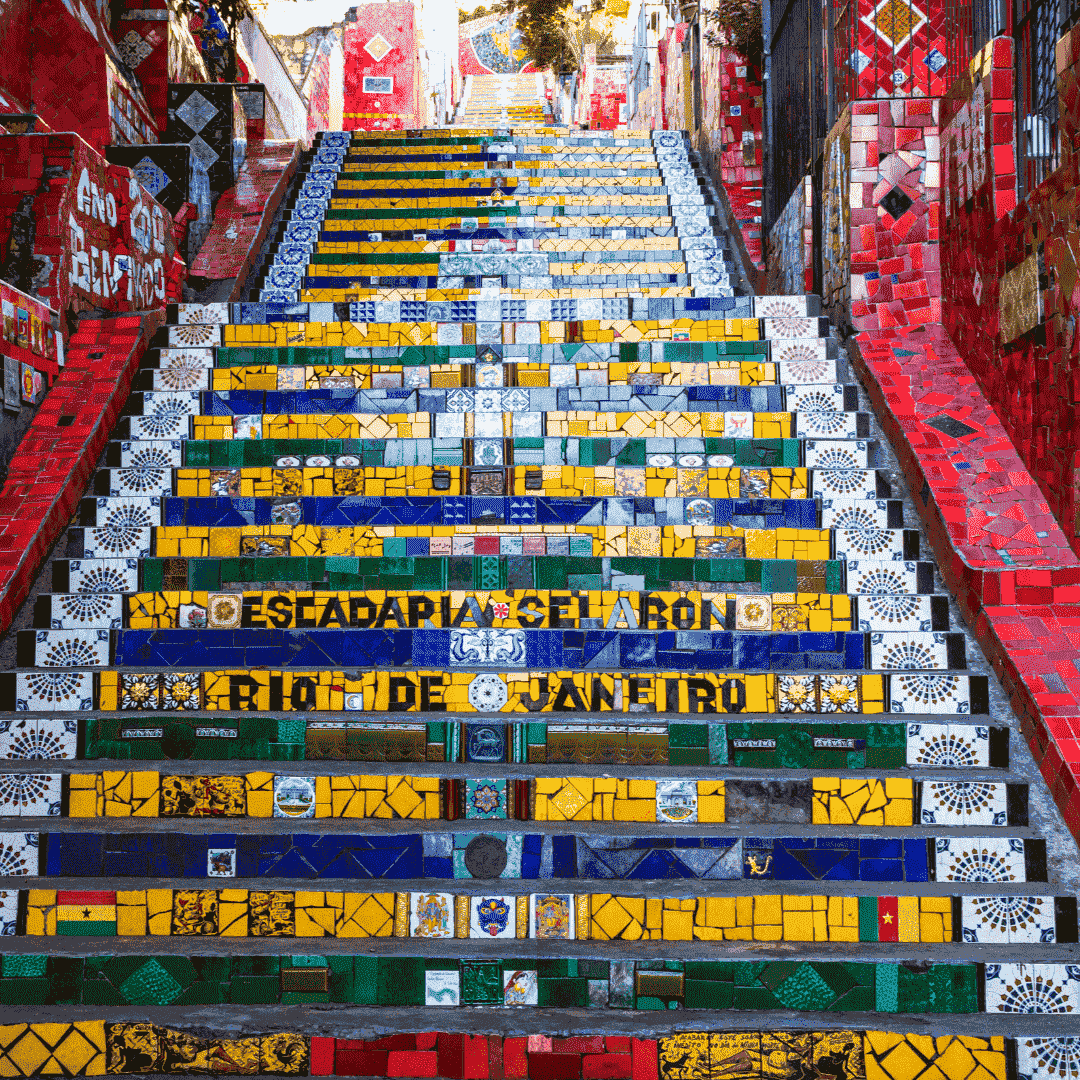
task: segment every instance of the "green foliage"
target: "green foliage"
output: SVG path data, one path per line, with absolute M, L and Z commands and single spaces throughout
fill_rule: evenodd
M 717 0 L 716 6 L 712 10 L 701 12 L 706 23 L 712 23 L 716 28 L 706 28 L 704 35 L 707 43 L 716 48 L 727 46 L 735 50 L 750 64 L 760 69 L 763 62 L 764 47 L 762 21 L 761 0 Z
M 521 0 L 517 6 L 517 25 L 521 34 L 522 44 L 535 67 L 542 68 L 550 67 L 557 71 L 572 70 L 575 64 L 562 31 L 567 13 L 571 7 L 571 0 Z

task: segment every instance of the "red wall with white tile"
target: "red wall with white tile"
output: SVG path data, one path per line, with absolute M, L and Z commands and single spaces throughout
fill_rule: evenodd
M 411 3 L 368 4 L 358 6 L 358 21 L 344 23 L 344 98 L 343 121 L 345 130 L 391 130 L 422 126 L 423 121 L 418 112 L 418 93 L 421 76 L 418 60 L 414 9 Z M 364 93 L 363 86 L 365 76 L 393 78 L 393 90 L 388 93 Z M 392 48 L 377 61 L 365 47 L 378 33 Z

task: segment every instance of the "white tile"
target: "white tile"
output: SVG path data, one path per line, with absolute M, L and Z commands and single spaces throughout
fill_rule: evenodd
M 455 936 L 455 900 L 453 894 L 434 892 L 413 892 L 410 899 L 410 936 L 416 938 L 450 938 Z
M 822 501 L 822 528 L 835 528 L 858 529 L 870 527 L 883 528 L 889 527 L 888 500 L 860 500 L 843 497 L 827 496 Z
M 1080 1038 L 1074 1035 L 1041 1037 L 1024 1037 L 1016 1039 L 1017 1057 L 1017 1074 L 1029 1080 L 1080 1080 Z
M 62 795 L 60 774 L 0 773 L 0 817 L 35 817 L 60 816 Z
M 958 768 L 975 767 L 989 767 L 990 761 L 989 742 L 989 731 L 987 727 L 970 724 L 938 724 L 914 723 L 907 726 L 907 762 L 909 766 Z
M 38 668 L 66 668 L 107 667 L 110 662 L 110 630 L 92 629 L 71 630 L 36 630 L 35 635 L 34 665 Z
M 891 562 L 904 560 L 904 538 L 902 530 L 892 530 L 872 526 L 858 530 L 838 529 L 834 534 L 834 558 L 843 560 L 862 559 Z
M 219 325 L 199 324 L 186 324 L 168 327 L 168 333 L 169 347 L 178 348 L 187 348 L 196 347 L 203 348 L 216 346 L 220 344 L 220 329 Z
M 314 818 L 316 799 L 314 777 L 275 775 L 273 783 L 273 817 L 278 818 L 290 818 L 299 819 Z
M 813 496 L 832 499 L 841 498 L 855 500 L 874 500 L 878 499 L 876 470 L 842 469 L 811 469 Z
M 120 445 L 120 467 L 125 468 L 134 467 L 175 468 L 183 465 L 183 440 L 154 440 L 152 441 L 123 441 Z
M 118 525 L 99 527 L 87 527 L 83 529 L 83 554 L 86 558 L 111 562 L 131 560 L 151 557 L 151 550 L 153 529 Z
M 526 969 L 507 970 L 502 971 L 504 995 L 504 1005 L 513 1006 L 538 1005 L 538 974 L 536 970 Z
M 931 596 L 914 594 L 860 594 L 858 601 L 859 629 L 865 631 L 928 630 L 932 624 Z M 841 544 L 838 538 L 837 547 Z
M 78 726 L 76 721 L 53 718 L 29 716 L 17 716 L 10 719 L 0 720 L 0 758 L 11 760 L 58 759 L 73 760 L 77 755 Z
M 938 671 L 949 669 L 946 634 L 942 632 L 883 632 L 871 634 L 870 664 L 872 668 L 886 670 Z
M 865 469 L 868 465 L 868 443 L 864 440 L 807 440 L 805 447 L 805 465 L 810 468 L 847 469 Z
M 490 938 L 505 938 L 512 939 L 516 937 L 516 897 L 511 895 L 497 895 L 491 896 L 482 894 L 470 896 L 470 937 L 483 939 Z
M 119 594 L 81 593 L 63 593 L 50 595 L 50 628 L 55 629 L 119 629 L 122 625 L 123 597 Z
M 17 931 L 17 925 L 19 894 L 18 890 L 0 890 L 0 936 L 15 936 Z
M 949 837 L 937 839 L 935 845 L 935 877 L 938 882 L 1020 883 L 1026 881 L 1024 842 L 1018 839 L 993 837 Z
M 530 895 L 530 918 L 529 937 L 552 939 L 572 939 L 576 938 L 575 919 L 575 898 L 573 894 L 534 893 Z
M 0 833 L 0 876 L 37 876 L 39 869 L 39 834 L 35 832 Z
M 1063 964 L 1006 964 L 987 964 L 985 968 L 985 1009 L 987 1013 L 1058 1014 L 1076 1014 L 1080 999 L 1080 968 Z
M 996 895 L 992 896 L 965 896 L 961 898 L 961 924 L 963 941 L 973 943 L 1008 943 L 1012 944 L 1051 943 L 1056 940 L 1054 896 L 1030 896 Z
M 458 970 L 435 970 L 425 972 L 425 1006 L 456 1006 L 460 1004 L 460 975 Z
M 916 562 L 888 562 L 860 559 L 849 561 L 846 568 L 848 593 L 856 595 L 867 593 L 894 594 L 916 593 L 918 587 Z
M 109 593 L 138 592 L 138 563 L 136 558 L 88 558 L 69 561 L 69 589 L 73 592 Z M 84 530 L 84 539 L 87 532 L 92 530 Z
M 922 802 L 921 817 L 922 823 L 949 826 L 1003 826 L 1008 824 L 1006 784 L 983 781 L 923 781 L 922 786 Z
M 971 713 L 969 676 L 934 673 L 908 672 L 892 672 L 889 677 L 891 713 L 953 715 Z
M 229 302 L 213 302 L 211 303 L 178 303 L 177 308 L 177 321 L 178 325 L 230 323 Z
M 687 824 L 696 822 L 698 813 L 697 786 L 695 780 L 659 780 L 656 782 L 655 801 L 656 822 L 661 823 Z

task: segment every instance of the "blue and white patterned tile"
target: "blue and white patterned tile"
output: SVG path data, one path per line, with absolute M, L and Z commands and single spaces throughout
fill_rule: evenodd
M 895 527 L 896 522 L 891 520 L 890 508 L 888 500 L 863 500 L 828 496 L 822 499 L 821 528 L 858 530 L 864 528 L 882 528 Z
M 968 768 L 984 768 L 990 766 L 990 744 L 988 727 L 972 724 L 915 723 L 907 725 L 906 755 L 907 765 L 914 767 Z
M 950 669 L 947 635 L 943 633 L 931 632 L 878 632 L 871 635 L 870 666 L 876 670 L 911 671 L 941 671 Z
M 894 530 L 872 527 L 857 530 L 837 529 L 834 535 L 834 558 L 848 560 L 868 559 L 878 561 L 903 561 L 905 557 L 903 530 Z
M 894 595 L 895 594 L 918 593 L 918 581 L 917 564 L 913 562 L 886 562 L 860 559 L 849 561 L 846 567 L 848 593 L 853 595 L 870 594 Z
M 50 628 L 55 630 L 76 629 L 118 629 L 122 626 L 123 614 L 123 596 L 115 593 L 87 593 L 53 593 L 49 598 L 49 608 Z
M 805 445 L 805 464 L 807 468 L 836 470 L 855 469 L 866 469 L 869 464 L 868 443 L 864 440 L 847 441 L 833 440 L 808 440 Z
M 904 714 L 954 715 L 972 713 L 970 680 L 969 676 L 913 671 L 894 671 L 890 678 L 890 712 Z
M 170 348 L 186 349 L 215 347 L 221 344 L 219 325 L 187 323 L 179 325 L 168 326 L 168 342 Z M 227 316 L 222 322 L 228 322 Z
M 1062 1035 L 1060 1036 L 1034 1037 L 1019 1036 L 1015 1038 L 1017 1053 L 1016 1071 L 1020 1080 L 1080 1080 L 1080 1035 Z
M 140 528 L 151 528 L 162 524 L 162 500 L 160 496 L 124 496 L 100 496 L 95 499 L 96 526 L 121 529 Z
M 924 631 L 930 629 L 933 622 L 932 597 L 928 595 L 909 594 L 860 594 L 858 601 L 859 630 L 868 631 Z
M 875 470 L 845 469 L 815 469 L 811 470 L 813 496 L 824 499 L 877 500 L 877 474 Z
M 1019 839 L 991 837 L 938 838 L 935 842 L 935 879 L 939 882 L 1018 883 L 1026 881 L 1024 841 Z
M 0 936 L 15 936 L 18 928 L 19 890 L 11 889 L 0 891 Z
M 37 876 L 39 869 L 39 834 L 35 832 L 0 832 L 0 877 L 22 877 Z
M 110 662 L 110 631 L 97 629 L 79 629 L 75 630 L 38 630 L 34 632 L 34 667 L 39 668 L 70 668 L 107 667 Z
M 983 781 L 923 781 L 922 788 L 921 823 L 942 826 L 1006 826 L 1008 821 L 1006 784 Z
M 854 439 L 858 437 L 858 414 L 853 412 L 831 411 L 824 410 L 811 412 L 797 412 L 795 418 L 795 437 L 802 438 Z
M 153 527 L 141 527 L 131 523 L 119 523 L 112 525 L 82 528 L 82 546 L 85 559 L 103 560 L 107 561 L 126 560 L 151 557 L 153 539 Z
M 1075 1014 L 1080 1006 L 1080 966 L 1061 964 L 1034 964 L 1005 963 L 985 965 L 985 1011 L 990 1014 L 1019 1014 L 1062 1015 Z
M 60 816 L 62 809 L 62 775 L 56 774 L 0 773 L 0 817 L 37 817 Z
M 56 718 L 19 715 L 12 718 L 0 720 L 0 759 L 13 760 L 33 760 L 50 759 L 73 760 L 77 757 L 78 725 L 76 721 Z
M 1052 943 L 1056 941 L 1055 899 L 1051 896 L 1028 896 L 999 894 L 992 896 L 961 896 L 961 922 L 962 940 L 969 943 L 992 944 L 1021 944 Z

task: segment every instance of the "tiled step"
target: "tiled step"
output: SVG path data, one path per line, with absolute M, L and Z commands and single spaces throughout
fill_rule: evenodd
M 475 554 L 454 559 L 451 554 L 426 558 L 409 556 L 405 544 L 399 554 L 377 558 L 340 555 L 272 555 L 268 544 L 267 557 L 211 558 L 186 557 L 155 558 L 143 553 L 151 547 L 150 530 L 70 529 L 68 545 L 77 557 L 54 562 L 53 587 L 58 591 L 137 591 L 136 580 L 146 589 L 229 589 L 234 583 L 295 582 L 338 589 L 469 589 L 537 588 L 671 591 L 716 590 L 740 595 L 778 592 L 847 594 L 879 598 L 870 601 L 899 620 L 915 609 L 915 596 L 934 593 L 934 564 L 930 562 L 883 562 L 864 560 L 847 564 L 839 560 L 671 559 L 657 555 L 603 556 L 570 556 L 569 537 L 540 535 L 534 539 L 538 553 L 517 555 Z M 131 556 L 108 555 L 118 550 L 134 551 Z M 887 596 L 901 598 L 891 605 Z
M 12 721 L 0 735 L 0 753 L 6 760 L 72 760 L 78 758 L 152 761 L 190 756 L 195 760 L 357 761 L 373 763 L 470 762 L 490 767 L 504 763 L 694 767 L 729 766 L 740 769 L 899 770 L 1004 769 L 1009 765 L 1009 728 L 963 723 L 833 721 L 733 722 L 685 722 L 650 719 L 627 722 L 483 722 L 379 720 L 307 720 L 291 717 L 188 718 L 166 724 L 149 715 L 55 719 L 31 715 Z
M 1044 840 L 997 836 L 890 838 L 839 835 L 819 838 L 795 836 L 687 838 L 676 846 L 665 836 L 637 836 L 624 824 L 615 836 L 590 833 L 481 833 L 496 842 L 477 842 L 476 825 L 468 832 L 389 833 L 352 836 L 337 831 L 323 834 L 277 832 L 267 836 L 250 833 L 181 834 L 170 844 L 168 834 L 141 834 L 141 840 L 128 839 L 129 854 L 148 859 L 158 850 L 169 859 L 205 868 L 210 847 L 230 849 L 244 861 L 234 865 L 236 875 L 311 879 L 466 880 L 489 877 L 489 866 L 469 864 L 478 856 L 504 863 L 499 880 L 611 880 L 656 881 L 675 878 L 709 880 L 812 882 L 992 884 L 1032 884 L 1046 881 L 1046 846 Z M 93 866 L 106 863 L 103 836 L 81 832 L 65 834 L 57 862 L 65 877 L 97 876 Z M 0 834 L 9 876 L 33 876 L 39 872 L 40 834 Z M 205 812 L 229 802 L 225 788 L 198 793 Z M 73 837 L 87 837 L 81 872 L 68 875 L 67 870 L 79 868 L 79 843 Z
M 993 925 L 1009 913 L 998 897 L 936 896 L 872 897 L 820 895 L 797 896 L 671 897 L 576 893 L 569 935 L 576 940 L 615 941 L 625 947 L 640 941 L 700 942 L 706 949 L 730 942 L 764 942 L 850 944 L 880 942 L 935 944 L 980 940 L 1013 945 L 1076 943 L 1076 897 L 1026 896 L 1017 899 L 1031 914 L 999 928 Z M 281 913 L 274 936 L 300 938 L 426 938 L 433 955 L 440 953 L 439 938 L 540 940 L 545 894 L 476 895 L 468 894 L 330 892 L 304 895 L 274 889 L 268 902 Z M 25 937 L 140 937 L 197 934 L 203 937 L 264 937 L 262 898 L 239 888 L 190 890 L 164 889 L 125 891 L 123 904 L 115 893 L 101 892 L 92 906 L 79 891 L 37 889 L 16 934 Z M 445 934 L 432 935 L 428 924 L 433 903 L 445 909 Z M 221 865 L 227 856 L 207 853 L 207 865 Z
M 483 671 L 429 669 L 418 674 L 313 668 L 306 670 L 252 669 L 247 675 L 232 669 L 173 671 L 164 659 L 157 664 L 166 671 L 124 673 L 116 670 L 37 670 L 0 673 L 0 705 L 11 711 L 63 712 L 137 710 L 230 712 L 261 709 L 273 712 L 458 712 L 478 715 L 528 713 L 622 715 L 647 712 L 680 715 L 877 714 L 886 713 L 931 716 L 987 714 L 990 705 L 987 676 L 920 672 L 805 674 L 688 670 L 682 665 L 621 673 L 606 671 Z M 110 645 L 95 638 L 81 653 L 103 650 Z M 219 637 L 223 659 L 229 659 L 230 648 Z
M 795 604 L 789 594 L 764 594 L 729 597 L 696 591 L 648 593 L 581 591 L 566 594 L 540 589 L 520 597 L 516 591 L 490 591 L 483 606 L 475 597 L 413 591 L 346 592 L 252 591 L 216 595 L 203 589 L 181 600 L 179 592 L 40 593 L 34 604 L 34 626 L 38 629 L 118 629 L 122 626 L 140 629 L 206 626 L 224 628 L 268 625 L 286 629 L 304 626 L 450 628 L 465 625 L 499 628 L 655 628 L 708 629 L 776 631 L 811 627 L 817 632 L 848 631 L 946 631 L 951 627 L 946 596 L 835 596 L 828 594 L 802 594 Z

